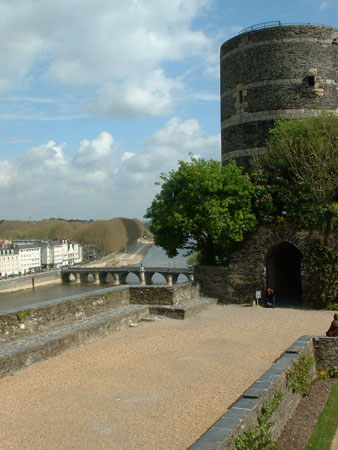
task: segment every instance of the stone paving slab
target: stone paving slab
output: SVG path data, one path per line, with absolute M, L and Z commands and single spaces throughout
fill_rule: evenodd
M 69 348 L 93 341 L 129 326 L 132 326 L 140 320 L 149 315 L 149 310 L 147 306 L 143 305 L 130 305 L 107 312 L 86 319 L 62 326 L 56 330 L 42 332 L 26 338 L 11 342 L 0 347 L 0 378 L 21 369 L 25 367 L 61 353 Z

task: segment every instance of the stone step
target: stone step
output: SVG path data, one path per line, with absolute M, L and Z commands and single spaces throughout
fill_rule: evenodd
M 134 326 L 136 323 L 149 315 L 149 308 L 145 305 L 130 305 L 99 314 L 95 316 L 62 326 L 55 330 L 41 332 L 34 335 L 5 344 L 1 345 L 0 350 L 0 377 L 3 377 L 28 366 L 57 355 L 70 348 L 94 341 L 100 338 L 111 334 L 129 326 Z
M 149 310 L 150 314 L 159 315 L 164 315 L 170 318 L 177 319 L 184 319 L 193 315 L 215 304 L 219 301 L 215 298 L 199 297 L 200 298 L 186 299 L 181 301 L 175 305 L 149 305 Z

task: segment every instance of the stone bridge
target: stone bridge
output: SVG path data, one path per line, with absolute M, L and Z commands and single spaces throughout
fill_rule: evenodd
M 185 275 L 189 281 L 194 279 L 193 272 L 186 268 L 151 267 L 135 266 L 136 267 L 130 266 L 126 267 L 104 267 L 100 268 L 90 267 L 70 267 L 61 269 L 61 277 L 63 282 L 69 282 L 73 280 L 76 282 L 89 282 L 90 277 L 95 284 L 104 283 L 108 283 L 107 277 L 111 274 L 113 281 L 113 285 L 117 286 L 121 284 L 126 284 L 127 276 L 131 273 L 137 276 L 141 285 L 151 285 L 153 282 L 152 278 L 154 274 L 161 274 L 166 279 L 167 285 L 171 285 L 176 282 L 180 274 Z

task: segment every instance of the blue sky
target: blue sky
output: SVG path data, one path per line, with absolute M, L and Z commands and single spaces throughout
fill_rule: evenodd
M 141 218 L 159 188 L 154 185 L 161 173 L 176 168 L 178 159 L 188 160 L 190 152 L 199 157 L 220 159 L 219 78 L 219 48 L 222 43 L 250 25 L 279 19 L 282 23 L 312 23 L 338 26 L 338 0 L 231 1 L 207 0 L 57 0 L 0 0 L 0 219 L 37 220 L 50 217 L 106 219 L 120 216 Z

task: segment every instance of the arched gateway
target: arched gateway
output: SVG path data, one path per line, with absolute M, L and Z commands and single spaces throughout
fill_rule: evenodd
M 217 298 L 223 303 L 240 303 L 250 302 L 254 299 L 257 292 L 261 292 L 263 298 L 266 287 L 270 287 L 277 292 L 277 301 L 276 306 L 303 307 L 311 306 L 312 300 L 309 290 L 309 276 L 304 267 L 303 258 L 311 247 L 323 239 L 322 234 L 318 231 L 297 230 L 286 224 L 274 227 L 263 226 L 256 230 L 248 241 L 237 251 L 232 254 L 230 263 L 227 267 L 205 266 L 195 266 L 195 280 L 200 283 L 202 294 Z
M 277 306 L 290 305 L 300 305 L 302 301 L 301 261 L 302 255 L 300 251 L 293 244 L 283 241 L 285 242 L 274 243 L 269 249 L 266 256 L 266 287 L 269 287 L 273 289 L 277 295 Z

